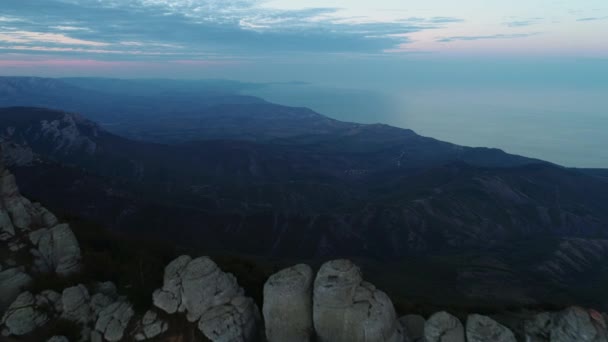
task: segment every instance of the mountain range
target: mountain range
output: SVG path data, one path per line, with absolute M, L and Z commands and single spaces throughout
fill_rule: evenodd
M 490 288 L 502 283 L 505 303 L 530 303 L 576 300 L 580 302 L 598 300 L 589 284 L 606 282 L 608 271 L 604 265 L 608 254 L 608 180 L 605 170 L 570 169 L 539 160 L 509 154 L 497 149 L 464 147 L 421 136 L 410 130 L 379 124 L 369 125 L 337 121 L 307 109 L 276 105 L 257 98 L 240 95 L 239 90 L 253 85 L 208 80 L 193 87 L 159 80 L 141 81 L 78 79 L 0 78 L 0 133 L 0 140 L 7 164 L 16 172 L 22 191 L 57 212 L 78 216 L 126 234 L 151 236 L 200 249 L 253 255 L 260 257 L 316 260 L 339 256 L 357 257 L 382 266 L 377 275 L 377 283 L 393 271 L 424 265 L 434 276 L 425 278 L 436 286 L 439 278 L 470 298 L 492 298 Z

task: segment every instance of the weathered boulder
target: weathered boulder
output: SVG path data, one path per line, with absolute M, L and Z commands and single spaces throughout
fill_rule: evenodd
M 608 341 L 606 323 L 603 316 L 597 312 L 588 310 L 578 307 L 572 307 L 554 315 L 553 322 L 551 326 L 550 341 L 555 342 L 577 341 L 580 342 L 604 342 Z
M 395 312 L 392 303 L 386 294 L 376 289 L 373 285 L 363 281 L 360 269 L 349 260 L 334 260 L 324 264 L 318 272 L 314 283 L 313 298 L 313 322 L 318 342 L 366 342 L 399 341 L 403 339 L 401 328 L 397 321 Z
M 198 328 L 213 341 L 232 341 L 230 336 L 238 336 L 237 341 L 249 341 L 256 332 L 257 322 L 260 318 L 259 310 L 251 299 L 243 297 L 244 292 L 232 274 L 224 273 L 211 259 L 204 257 L 193 259 L 188 256 L 180 256 L 169 264 L 165 269 L 163 287 L 155 291 L 153 295 L 153 301 L 155 306 L 170 314 L 178 312 L 186 314 L 186 318 L 191 322 L 199 321 Z
M 413 342 L 420 342 L 424 340 L 424 334 L 425 318 L 419 315 L 407 315 L 400 318 L 399 322 L 403 328 L 404 334 L 409 338 L 406 340 Z
M 163 288 L 154 292 L 153 299 L 155 305 L 168 313 L 185 312 L 187 319 L 191 322 L 195 322 L 208 310 L 212 307 L 228 303 L 232 298 L 243 295 L 243 290 L 238 285 L 236 278 L 231 274 L 222 272 L 212 260 L 206 257 L 197 258 L 193 260 L 187 256 L 182 256 L 175 260 L 166 267 L 165 271 Z
M 137 341 L 151 340 L 157 337 L 167 331 L 169 327 L 167 322 L 161 318 L 159 316 L 156 311 L 148 310 L 143 317 L 139 323 L 134 336 Z
M 182 275 L 185 268 L 192 259 L 188 256 L 180 256 L 165 267 L 163 285 L 162 289 L 157 289 L 153 294 L 153 302 L 155 306 L 170 314 L 176 313 L 182 302 L 181 294 L 182 290 Z
M 47 340 L 47 342 L 70 342 L 68 338 L 64 336 L 54 336 Z
M 1 323 L 3 327 L 2 334 L 5 336 L 12 336 L 10 335 L 20 336 L 28 334 L 47 323 L 50 318 L 47 313 L 55 306 L 47 301 L 43 297 L 38 298 L 29 292 L 23 292 L 16 299 L 9 307 L 3 315 Z
M 124 337 L 124 333 L 126 328 L 134 314 L 134 311 L 130 303 L 123 301 L 119 301 L 109 305 L 101 311 L 95 325 L 95 331 L 99 333 L 100 336 L 103 336 L 104 340 L 110 342 L 115 342 L 119 341 Z
M 224 342 L 245 342 L 257 340 L 258 323 L 261 319 L 258 308 L 251 298 L 239 296 L 234 298 L 228 303 L 216 306 L 205 312 L 199 321 L 198 326 L 199 330 L 211 341 Z
M 34 263 L 40 273 L 54 272 L 60 275 L 65 276 L 76 273 L 80 270 L 80 266 L 81 254 L 78 242 L 74 234 L 67 224 L 61 224 L 49 229 L 41 229 L 34 231 L 29 234 L 30 241 L 37 247 L 31 251 L 35 258 Z
M 91 308 L 89 304 L 90 300 L 90 296 L 87 289 L 84 285 L 80 284 L 78 285 L 64 289 L 62 293 L 61 299 L 63 310 L 60 318 L 66 319 L 66 320 L 84 325 L 92 321 L 94 317 Z
M 516 338 L 511 330 L 495 321 L 489 317 L 475 314 L 473 314 L 468 316 L 466 324 L 466 336 L 468 342 L 485 342 L 489 341 L 498 342 L 516 342 Z
M 3 312 L 15 299 L 23 290 L 26 287 L 31 283 L 32 279 L 26 272 L 25 274 L 23 267 L 8 268 L 0 272 L 0 312 Z
M 444 311 L 433 314 L 426 322 L 424 327 L 425 341 L 427 342 L 465 342 L 465 337 L 464 328 L 459 319 Z
M 15 178 L 11 173 L 4 169 L 0 175 L 0 198 L 2 201 L 4 207 L 11 219 L 12 224 L 16 230 L 23 231 L 29 230 L 32 220 L 31 212 L 33 211 L 31 202 L 20 195 Z
M 98 317 L 101 311 L 107 307 L 111 304 L 115 302 L 115 298 L 110 297 L 102 293 L 97 293 L 92 296 L 91 296 L 89 305 L 94 318 L 95 317 Z
M 2 208 L 1 201 L 0 202 L 0 241 L 7 241 L 15 236 L 15 229 L 13 225 L 8 212 Z
M 263 310 L 266 332 L 266 337 L 269 342 L 279 342 L 283 341 L 304 342 L 310 341 L 313 334 L 312 311 L 312 293 L 313 271 L 309 265 L 300 264 L 281 271 L 271 276 L 264 285 L 264 297 Z

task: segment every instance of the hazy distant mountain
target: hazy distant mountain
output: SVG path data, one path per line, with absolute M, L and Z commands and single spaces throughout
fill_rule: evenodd
M 421 137 L 410 131 L 379 125 L 360 125 L 337 122 L 303 109 L 313 125 L 335 128 L 334 132 L 285 140 L 282 144 L 241 140 L 209 140 L 177 145 L 166 145 L 129 140 L 112 134 L 80 116 L 63 112 L 28 108 L 7 108 L 0 110 L 0 136 L 14 160 L 33 160 L 18 154 L 35 155 L 36 159 L 76 167 L 103 178 L 125 183 L 132 193 L 148 194 L 164 205 L 198 209 L 179 218 L 186 235 L 205 235 L 202 222 L 215 222 L 214 236 L 222 236 L 236 247 L 255 253 L 266 253 L 306 255 L 351 253 L 374 256 L 396 256 L 436 249 L 486 245 L 539 234 L 573 237 L 605 237 L 608 220 L 608 184 L 604 178 L 508 154 L 497 150 L 466 148 Z M 278 123 L 305 120 L 305 116 L 291 117 L 277 106 L 276 113 L 268 109 L 267 117 L 281 117 Z M 248 234 L 255 234 L 259 242 L 254 246 L 248 244 Z M 187 218 L 200 210 L 207 210 L 202 218 Z M 159 233 L 168 228 L 160 224 L 153 229 Z M 44 171 L 36 176 L 46 178 Z M 238 129 L 247 131 L 246 124 Z M 21 177 L 26 184 L 31 179 Z M 234 232 L 235 223 L 241 228 Z M 49 202 L 62 200 L 47 198 Z M 110 217 L 123 217 L 114 213 Z
M 0 107 L 17 106 L 30 106 L 57 109 L 80 113 L 99 123 L 104 127 L 114 132 L 138 138 L 141 133 L 160 129 L 165 125 L 175 120 L 190 118 L 202 110 L 220 104 L 240 104 L 265 103 L 262 99 L 241 95 L 232 90 L 233 86 L 220 87 L 214 90 L 212 86 L 192 86 L 192 90 L 186 91 L 187 86 L 178 82 L 162 81 L 131 81 L 103 79 L 54 79 L 30 77 L 0 77 Z M 178 136 L 181 131 L 173 132 L 170 124 L 166 131 Z M 188 127 L 183 125 L 178 127 Z
M 266 104 L 224 105 L 225 116 L 212 122 L 234 140 L 207 140 L 171 145 L 136 141 L 117 136 L 79 115 L 44 109 L 19 107 L 0 109 L 0 139 L 5 157 L 17 175 L 23 192 L 58 212 L 79 216 L 113 229 L 137 235 L 153 236 L 204 250 L 299 258 L 355 256 L 391 261 L 386 267 L 391 270 L 424 264 L 427 270 L 473 297 L 486 298 L 488 289 L 503 286 L 505 303 L 524 303 L 575 296 L 579 302 L 597 291 L 584 285 L 599 282 L 608 272 L 602 266 L 608 256 L 608 181 L 603 170 L 573 170 L 491 149 L 472 149 L 418 136 L 414 132 L 383 125 L 360 125 L 332 120 L 310 111 Z M 291 137 L 278 137 L 281 131 L 259 129 L 261 123 L 293 132 Z M 250 113 L 258 113 L 253 123 L 241 122 Z M 315 128 L 317 135 L 300 133 Z

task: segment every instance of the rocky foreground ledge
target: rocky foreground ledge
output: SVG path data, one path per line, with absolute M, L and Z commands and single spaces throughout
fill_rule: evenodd
M 489 317 L 473 314 L 468 316 L 464 322 L 446 312 L 439 312 L 427 318 L 417 315 L 408 315 L 398 318 L 390 298 L 372 284 L 364 280 L 360 268 L 349 260 L 334 260 L 323 264 L 316 274 L 310 266 L 302 264 L 285 269 L 271 276 L 264 285 L 262 313 L 252 298 L 247 297 L 232 274 L 223 272 L 214 261 L 206 257 L 180 256 L 165 267 L 163 285 L 153 293 L 148 311 L 137 312 L 127 298 L 123 296 L 113 283 L 92 279 L 86 284 L 74 283 L 60 291 L 44 290 L 35 293 L 28 290 L 37 278 L 52 275 L 69 280 L 81 270 L 81 251 L 77 240 L 69 225 L 59 223 L 58 218 L 40 205 L 21 196 L 12 175 L 0 166 L 0 282 L 1 341 L 34 341 L 69 342 L 68 337 L 61 335 L 61 326 L 76 327 L 78 337 L 71 336 L 72 341 L 114 342 L 123 341 L 196 341 L 241 342 L 258 341 L 281 342 L 405 342 L 416 341 L 439 342 L 504 342 L 519 341 L 542 342 L 608 342 L 608 316 L 595 311 L 576 307 L 553 313 L 539 313 L 531 319 L 523 322 L 523 336 L 516 336 L 512 330 Z M 186 336 L 179 331 L 186 324 L 194 327 L 196 334 Z

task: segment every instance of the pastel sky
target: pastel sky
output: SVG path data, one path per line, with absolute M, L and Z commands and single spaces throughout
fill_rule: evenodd
M 4 74 L 105 74 L 109 69 L 131 75 L 169 76 L 176 71 L 177 76 L 186 75 L 188 69 L 202 70 L 199 76 L 226 74 L 235 78 L 240 71 L 253 69 L 270 70 L 270 65 L 302 65 L 339 63 L 343 60 L 389 61 L 396 64 L 401 60 L 424 58 L 608 58 L 608 46 L 605 35 L 608 31 L 608 0 L 516 0 L 506 1 L 484 0 L 432 0 L 418 1 L 396 0 L 141 0 L 3 0 L 0 9 L 0 71 Z

